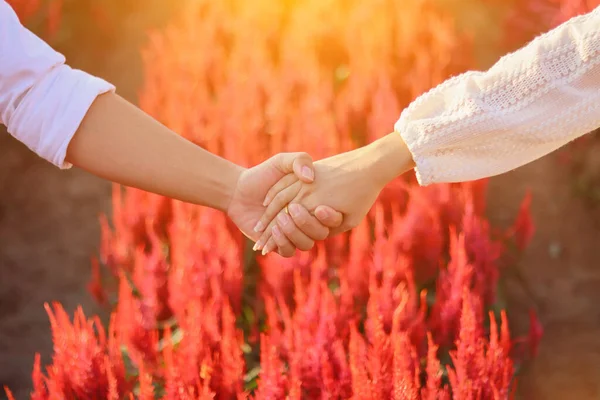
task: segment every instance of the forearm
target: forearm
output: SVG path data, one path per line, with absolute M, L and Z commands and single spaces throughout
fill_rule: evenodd
M 402 138 L 398 133 L 393 132 L 377 140 L 362 148 L 355 150 L 359 153 L 357 159 L 360 169 L 377 181 L 380 186 L 383 187 L 393 180 L 411 169 L 415 166 L 412 156 L 406 144 Z
M 534 40 L 521 49 L 504 57 L 486 72 L 469 72 L 449 80 L 416 99 L 403 113 L 396 126 L 396 131 L 402 135 L 413 155 L 417 166 L 417 175 L 421 184 L 467 181 L 492 176 L 512 170 L 547 154 L 600 126 L 600 8 L 591 13 L 571 20 Z
M 222 210 L 227 208 L 242 168 L 207 151 L 174 133 L 136 107 L 114 93 L 108 93 L 98 97 L 90 108 L 68 146 L 66 160 L 71 163 L 100 177 L 125 185 L 156 193 L 191 203 L 203 205 Z

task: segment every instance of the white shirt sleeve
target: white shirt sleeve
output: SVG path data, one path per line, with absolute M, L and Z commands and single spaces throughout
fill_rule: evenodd
M 523 48 L 502 58 L 486 72 L 468 72 L 447 81 L 416 99 L 402 114 L 394 129 L 403 137 L 415 160 L 418 181 L 423 185 L 434 183 L 468 181 L 500 174 L 516 168 L 543 156 L 600 126 L 600 7 L 588 14 L 573 18 L 545 34 L 538 37 Z
M 98 95 L 115 90 L 114 86 L 100 79 L 65 65 L 65 58 L 23 26 L 14 11 L 4 0 L 0 0 L 0 123 L 6 125 L 9 133 L 41 157 L 62 168 L 68 168 L 72 165 L 64 161 L 69 143 L 92 103 Z

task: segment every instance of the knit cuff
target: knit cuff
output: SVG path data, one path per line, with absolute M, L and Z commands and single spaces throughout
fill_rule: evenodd
M 436 182 L 435 181 L 431 164 L 426 157 L 421 154 L 421 148 L 420 144 L 423 140 L 422 133 L 414 125 L 409 123 L 404 112 L 396 123 L 394 127 L 395 132 L 401 136 L 412 156 L 415 166 L 415 172 L 418 183 L 422 186 L 426 186 Z

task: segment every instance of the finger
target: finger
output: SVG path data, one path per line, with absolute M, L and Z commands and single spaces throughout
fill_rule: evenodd
M 335 235 L 346 232 L 356 227 L 360 222 L 360 220 L 356 221 L 355 221 L 350 218 L 344 218 L 343 222 L 338 227 L 330 229 L 330 233 L 329 237 L 335 236 Z
M 314 181 L 314 168 L 312 158 L 309 154 L 302 152 L 298 152 L 296 153 L 279 153 L 270 159 L 271 164 L 283 174 L 294 173 L 302 182 L 310 183 Z
M 319 222 L 325 226 L 329 228 L 337 228 L 341 227 L 344 219 L 343 214 L 327 206 L 318 206 L 315 210 L 315 215 Z
M 263 204 L 263 206 L 267 206 L 278 193 L 289 186 L 298 181 L 298 178 L 294 174 L 290 173 L 291 174 L 286 175 L 282 178 L 274 185 L 270 188 L 265 197 Z
M 271 242 L 267 243 L 269 247 L 265 247 L 263 251 L 263 255 L 264 255 L 278 247 L 278 252 L 281 256 L 286 257 L 292 257 L 295 253 L 295 248 L 291 242 L 287 238 L 283 233 L 278 226 L 274 226 L 272 231 L 273 235 L 271 240 L 272 240 L 274 244 L 271 250 Z
M 317 218 L 310 214 L 306 208 L 299 204 L 289 204 L 288 209 L 291 217 L 297 228 L 301 231 L 308 237 L 313 240 L 325 240 L 329 235 L 329 229 L 320 222 Z
M 254 227 L 254 232 L 262 232 L 277 215 L 284 208 L 295 198 L 301 187 L 301 182 L 297 181 L 296 183 L 289 186 L 278 193 L 267 207 L 264 213 Z
M 269 236 L 268 240 L 263 249 L 262 250 L 262 254 L 263 256 L 269 253 L 277 248 L 277 244 L 275 242 L 273 237 L 271 236 Z M 278 249 L 278 253 L 280 253 L 281 255 L 280 249 Z
M 253 250 L 257 251 L 263 250 L 270 239 L 272 247 L 270 250 L 271 252 L 276 246 L 272 239 L 272 230 L 277 224 L 276 218 L 273 218 L 269 223 L 267 227 L 261 234 L 261 235 L 254 245 Z M 263 253 L 263 255 L 267 253 Z
M 277 217 L 277 226 L 272 228 L 274 229 L 278 228 L 277 230 L 282 232 L 291 243 L 295 247 L 301 250 L 306 251 L 311 249 L 314 245 L 314 241 L 301 231 L 296 225 L 290 216 L 284 212 L 280 212 Z

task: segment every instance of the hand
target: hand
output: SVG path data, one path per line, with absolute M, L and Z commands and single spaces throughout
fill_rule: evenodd
M 227 208 L 227 214 L 232 220 L 247 237 L 255 241 L 259 238 L 260 232 L 253 229 L 266 210 L 267 206 L 263 205 L 266 194 L 273 185 L 289 174 L 295 181 L 312 182 L 314 178 L 314 171 L 311 157 L 305 153 L 281 153 L 254 167 L 243 171 L 240 175 L 230 202 Z M 286 229 L 292 238 L 279 247 L 278 253 L 285 257 L 290 257 L 295 253 L 295 249 L 308 250 L 312 248 L 315 240 L 324 240 L 329 234 L 329 228 L 337 228 L 342 222 L 342 215 L 334 210 L 327 208 L 328 216 L 320 221 L 313 216 L 303 207 L 299 207 L 297 216 L 291 220 Z
M 322 160 L 315 163 L 316 180 L 312 183 L 304 183 L 289 175 L 281 179 L 268 193 L 265 199 L 267 210 L 257 224 L 257 229 L 264 232 L 257 243 L 263 245 L 263 254 L 270 252 L 277 246 L 285 246 L 289 241 L 291 228 L 288 215 L 281 211 L 289 202 L 288 210 L 291 215 L 298 211 L 300 204 L 310 211 L 314 211 L 317 219 L 328 218 L 332 208 L 343 213 L 343 223 L 338 227 L 331 230 L 331 235 L 346 231 L 358 225 L 368 212 L 383 188 L 388 182 L 414 166 L 410 153 L 399 135 L 393 133 L 365 147 Z M 326 208 L 321 204 L 328 204 L 331 208 Z
M 314 183 L 304 183 L 297 180 L 289 186 L 284 186 L 293 178 L 288 176 L 281 181 L 274 189 L 270 203 L 259 224 L 265 221 L 271 221 L 257 242 L 258 250 L 266 243 L 262 250 L 264 255 L 277 247 L 289 247 L 290 237 L 294 235 L 293 230 L 294 226 L 290 223 L 291 217 L 303 210 L 313 211 L 318 219 L 328 217 L 328 213 L 320 205 L 326 203 L 343 214 L 343 223 L 330 233 L 335 234 L 346 231 L 358 225 L 372 206 L 383 187 L 374 181 L 365 170 L 356 169 L 353 165 L 355 159 L 351 153 L 345 153 L 315 163 L 315 172 L 318 178 Z M 289 202 L 288 213 L 281 211 Z

